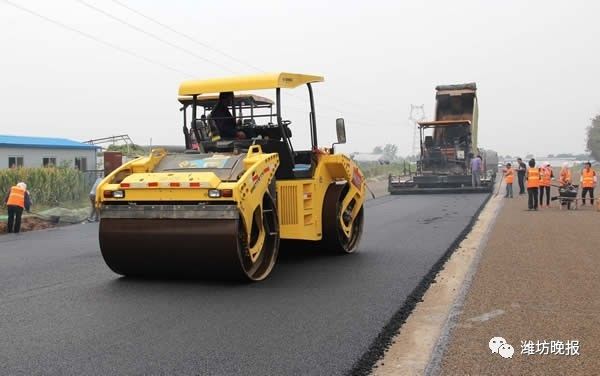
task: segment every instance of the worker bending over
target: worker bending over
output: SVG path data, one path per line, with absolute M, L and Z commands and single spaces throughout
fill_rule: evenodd
M 586 205 L 586 196 L 589 191 L 590 197 L 590 202 L 592 206 L 594 203 L 594 189 L 597 183 L 597 178 L 596 173 L 591 167 L 591 162 L 586 162 L 581 174 L 580 181 L 582 188 L 582 205 Z
M 568 162 L 564 162 L 562 166 L 561 170 L 559 174 L 559 183 L 561 187 L 565 187 L 571 184 L 572 182 L 571 171 L 570 171 Z
M 4 202 L 7 207 L 8 215 L 7 233 L 19 233 L 20 231 L 22 213 L 24 209 L 28 212 L 30 211 L 31 201 L 30 196 L 25 183 L 21 182 L 11 188 Z
M 550 200 L 551 182 L 554 177 L 552 169 L 550 166 L 549 162 L 544 162 L 540 170 L 540 176 L 539 199 L 539 203 L 540 207 L 544 208 L 544 192 L 546 195 L 546 207 L 550 207 Z
M 535 167 L 535 160 L 531 159 L 528 163 L 529 167 L 526 174 L 527 183 L 528 201 L 528 210 L 538 210 L 538 191 L 540 183 L 540 170 Z

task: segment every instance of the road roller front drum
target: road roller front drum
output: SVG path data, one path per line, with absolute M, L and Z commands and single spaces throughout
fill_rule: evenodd
M 279 245 L 279 231 L 274 201 L 266 194 L 265 199 L 253 218 L 255 231 L 249 244 L 241 219 L 191 219 L 187 218 L 169 219 L 156 217 L 150 218 L 101 218 L 99 232 L 100 248 L 105 262 L 115 273 L 127 276 L 144 276 L 151 277 L 162 276 L 180 278 L 201 278 L 236 279 L 255 281 L 264 280 L 273 268 L 277 257 Z

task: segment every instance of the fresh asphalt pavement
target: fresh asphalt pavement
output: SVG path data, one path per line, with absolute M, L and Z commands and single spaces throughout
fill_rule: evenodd
M 358 252 L 351 255 L 328 255 L 307 249 L 282 252 L 274 271 L 266 281 L 252 284 L 238 284 L 215 281 L 175 281 L 129 279 L 113 274 L 104 263 L 99 250 L 96 224 L 84 224 L 0 237 L 0 375 L 111 375 L 116 374 L 215 375 L 333 375 L 349 373 L 389 320 L 403 305 L 407 297 L 465 228 L 487 196 L 480 194 L 464 195 L 386 196 L 367 202 L 365 232 Z M 198 244 L 199 251 L 208 245 Z

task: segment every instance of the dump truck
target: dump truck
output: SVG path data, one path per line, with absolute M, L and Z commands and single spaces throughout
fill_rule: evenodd
M 214 79 L 185 81 L 180 85 L 178 98 L 183 116 L 183 135 L 186 151 L 177 153 L 156 148 L 148 155 L 126 163 L 107 176 L 98 187 L 96 204 L 100 210 L 99 242 L 102 255 L 107 265 L 116 273 L 127 276 L 153 276 L 239 278 L 249 281 L 264 280 L 273 270 L 281 245 L 292 244 L 295 250 L 306 252 L 315 248 L 345 254 L 356 252 L 364 224 L 365 177 L 356 164 L 348 156 L 335 152 L 335 145 L 346 142 L 344 119 L 336 119 L 337 142 L 327 147 L 319 147 L 315 103 L 312 84 L 323 81 L 321 76 L 287 73 L 276 73 Z M 292 140 L 292 122 L 285 118 L 281 92 L 301 86 L 306 87 L 309 101 L 307 128 L 294 128 L 294 132 L 310 132 L 311 147 L 307 150 L 295 150 Z M 262 95 L 266 90 L 273 94 L 272 99 Z
M 436 97 L 435 120 L 418 122 L 418 127 L 420 142 L 420 151 L 414 176 L 404 177 L 389 175 L 388 190 L 390 194 L 433 193 L 466 192 L 488 192 L 492 189 L 497 169 L 497 154 L 490 150 L 478 149 L 478 105 L 476 93 L 477 89 L 475 83 L 453 85 L 441 85 L 436 87 Z M 471 160 L 481 155 L 484 170 L 477 184 L 473 184 L 470 168 Z

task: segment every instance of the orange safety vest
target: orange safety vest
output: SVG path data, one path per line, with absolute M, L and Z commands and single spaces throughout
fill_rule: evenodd
M 540 185 L 540 172 L 538 168 L 529 168 L 527 174 L 527 188 L 538 188 Z
M 548 167 L 544 167 L 540 169 L 541 175 L 540 186 L 549 187 L 551 186 L 552 170 Z
M 21 187 L 14 186 L 12 187 L 11 187 L 8 199 L 6 205 L 18 206 L 22 208 L 26 207 L 25 206 L 25 190 L 20 188 Z
M 594 177 L 596 174 L 594 170 L 593 169 L 589 169 L 589 170 L 584 169 L 582 172 L 582 187 L 585 188 L 593 188 L 594 184 Z
M 571 174 L 569 170 L 567 169 L 562 169 L 560 173 L 560 184 L 564 186 L 570 183 L 571 181 Z
M 514 181 L 514 173 L 512 168 L 509 168 L 505 170 L 505 180 L 507 184 L 512 184 Z

